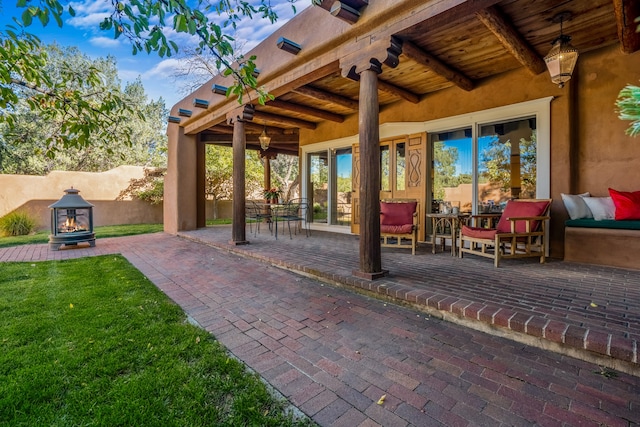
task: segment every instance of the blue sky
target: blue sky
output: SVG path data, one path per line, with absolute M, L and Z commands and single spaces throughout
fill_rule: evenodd
M 69 2 L 62 0 L 63 5 L 71 4 L 77 13 L 75 17 L 65 16 L 63 28 L 59 28 L 53 19 L 45 29 L 36 20 L 27 30 L 36 35 L 46 44 L 56 43 L 62 46 L 75 46 L 90 57 L 105 57 L 110 54 L 116 58 L 120 77 L 123 84 L 141 77 L 146 92 L 150 99 L 156 100 L 162 97 L 168 110 L 186 95 L 179 90 L 187 78 L 177 79 L 171 76 L 185 63 L 177 56 L 161 58 L 156 54 L 139 53 L 133 57 L 130 43 L 124 37 L 114 40 L 111 32 L 104 32 L 99 29 L 99 24 L 109 12 L 112 6 L 110 0 L 85 0 Z M 286 22 L 294 15 L 290 2 L 283 0 L 270 0 L 279 18 L 273 25 L 267 20 L 257 18 L 240 22 L 234 36 L 243 52 L 248 51 Z M 12 23 L 12 17 L 19 17 L 23 9 L 15 9 L 16 0 L 2 0 L 2 7 L 0 11 L 0 29 L 4 29 L 5 25 Z M 197 40 L 188 35 L 171 32 L 167 34 L 170 39 L 176 42 L 181 48 L 197 46 Z M 311 0 L 298 0 L 295 4 L 298 13 L 311 4 Z M 209 19 L 221 23 L 225 18 L 212 14 Z M 259 4 L 258 0 L 251 0 L 255 4 Z M 165 22 L 172 22 L 170 18 Z

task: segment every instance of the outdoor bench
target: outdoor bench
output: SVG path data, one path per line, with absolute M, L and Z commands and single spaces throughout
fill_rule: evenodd
M 588 218 L 568 220 L 565 223 L 564 260 L 569 261 L 603 265 L 627 268 L 640 269 L 640 220 L 615 220 L 611 219 L 599 220 Z

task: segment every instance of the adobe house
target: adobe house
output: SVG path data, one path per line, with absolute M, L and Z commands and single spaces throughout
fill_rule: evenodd
M 462 209 L 474 213 L 497 207 L 510 197 L 552 198 L 549 256 L 563 259 L 566 212 L 560 193 L 608 196 L 608 187 L 623 191 L 640 191 L 640 141 L 624 134 L 629 122 L 620 121 L 614 105 L 619 92 L 626 84 L 640 84 L 640 37 L 633 19 L 640 14 L 640 2 L 633 0 L 573 0 L 569 1 L 485 0 L 355 0 L 327 1 L 303 11 L 248 53 L 257 57 L 258 83 L 276 98 L 263 106 L 255 102 L 256 94 L 243 97 L 243 105 L 223 94 L 232 81 L 219 75 L 172 107 L 169 129 L 169 155 L 164 202 L 164 231 L 172 233 L 204 227 L 204 144 L 218 144 L 232 147 L 234 159 L 234 219 L 230 244 L 246 243 L 244 216 L 244 150 L 260 150 L 268 177 L 269 159 L 281 154 L 300 155 L 301 193 L 325 210 L 326 215 L 311 224 L 312 228 L 360 234 L 360 276 L 374 278 L 382 272 L 378 215 L 380 198 L 416 198 L 420 205 L 420 241 L 429 232 L 424 215 L 436 209 L 439 200 L 457 201 Z M 552 82 L 544 60 L 561 33 L 580 54 L 570 79 L 562 85 Z M 272 139 L 267 149 L 261 147 L 259 137 L 264 131 Z

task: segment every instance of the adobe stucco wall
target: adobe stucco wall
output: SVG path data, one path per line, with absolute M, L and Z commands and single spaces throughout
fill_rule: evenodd
M 121 166 L 109 171 L 97 173 L 91 172 L 77 172 L 55 171 L 46 176 L 35 176 L 0 174 L 0 217 L 16 210 L 25 211 L 38 220 L 38 229 L 48 229 L 50 225 L 50 205 L 64 195 L 64 190 L 72 187 L 78 189 L 82 197 L 94 205 L 94 226 L 129 224 L 158 224 L 163 222 L 163 205 L 152 205 L 140 200 L 116 200 L 119 193 L 129 185 L 131 179 L 138 179 L 144 177 L 144 168 L 137 166 Z M 218 201 L 218 218 L 231 218 L 231 201 Z M 207 219 L 212 219 L 214 215 L 213 201 L 207 201 Z
M 551 195 L 554 200 L 551 212 L 551 257 L 563 258 L 564 222 L 567 216 L 560 194 L 589 191 L 596 196 L 608 195 L 608 186 L 625 191 L 640 190 L 640 138 L 631 138 L 624 133 L 629 123 L 618 120 L 614 104 L 619 90 L 628 84 L 640 85 L 640 51 L 630 55 L 621 54 L 618 44 L 580 55 L 574 77 L 562 90 L 551 83 L 547 72 L 533 76 L 523 68 L 482 81 L 471 93 L 455 87 L 430 94 L 417 104 L 400 102 L 384 107 L 380 113 L 380 122 L 409 122 L 433 120 L 551 96 L 555 97 L 551 104 Z M 358 134 L 358 114 L 348 117 L 340 127 L 324 121 L 313 131 L 301 129 L 300 136 L 303 145 Z

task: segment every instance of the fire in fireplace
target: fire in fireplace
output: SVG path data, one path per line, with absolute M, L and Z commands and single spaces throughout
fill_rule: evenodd
M 62 245 L 69 246 L 76 246 L 80 243 L 87 242 L 91 248 L 95 246 L 95 235 L 93 231 L 93 213 L 92 209 L 94 205 L 88 202 L 81 197 L 78 190 L 73 188 L 65 190 L 65 194 L 61 199 L 49 206 L 51 210 L 51 234 L 49 238 L 49 247 L 53 250 L 59 250 Z

